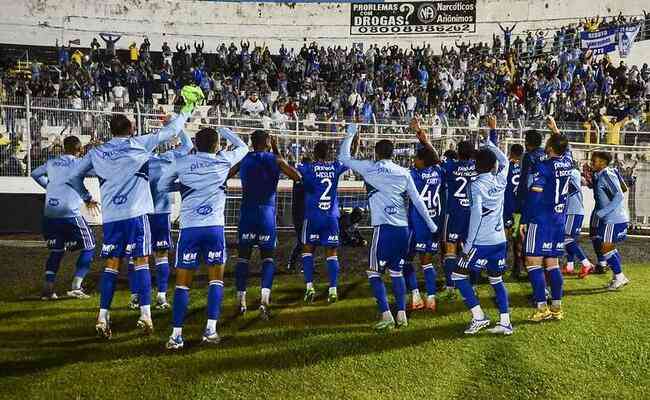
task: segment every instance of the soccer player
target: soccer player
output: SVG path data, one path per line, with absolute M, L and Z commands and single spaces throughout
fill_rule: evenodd
M 367 275 L 382 318 L 375 326 L 376 331 L 392 330 L 395 326 L 405 328 L 408 324 L 406 314 L 406 287 L 402 270 L 403 264 L 408 252 L 408 232 L 407 205 L 403 195 L 406 193 L 432 233 L 437 232 L 437 227 L 431 219 L 428 211 L 416 188 L 408 170 L 399 166 L 391 161 L 393 154 L 393 143 L 388 140 L 379 140 L 375 146 L 375 161 L 353 159 L 350 152 L 351 146 L 358 127 L 353 123 L 348 125 L 346 136 L 342 144 L 338 159 L 342 164 L 363 176 L 368 190 L 368 199 L 371 212 L 371 223 L 374 228 L 372 244 L 370 250 L 370 264 Z M 386 292 L 382 277 L 387 267 L 390 272 L 397 311 L 397 324 L 389 308 Z
M 235 269 L 235 275 L 239 313 L 243 314 L 247 311 L 246 298 L 247 283 L 249 271 L 249 262 L 254 245 L 259 246 L 262 262 L 261 298 L 259 309 L 262 319 L 270 319 L 270 313 L 269 308 L 271 291 L 275 269 L 274 258 L 274 253 L 276 245 L 276 193 L 281 171 L 295 182 L 301 179 L 300 173 L 283 158 L 278 148 L 276 139 L 263 130 L 256 130 L 251 135 L 252 152 L 248 153 L 231 171 L 230 176 L 239 171 L 242 185 L 243 195 L 240 211 L 239 232 L 239 259 Z
M 616 243 L 626 240 L 629 218 L 620 181 L 615 171 L 609 166 L 612 160 L 611 154 L 603 151 L 592 152 L 591 162 L 594 172 L 594 181 L 595 213 L 599 220 L 598 231 L 598 237 L 601 241 L 603 255 L 611 269 L 613 274 L 613 278 L 608 287 L 609 290 L 617 290 L 629 283 L 629 279 L 623 274 L 620 254 L 616 248 Z
M 82 149 L 80 140 L 74 136 L 68 136 L 63 140 L 64 152 L 62 156 L 50 160 L 41 166 L 32 171 L 31 177 L 42 187 L 46 190 L 46 194 L 43 223 L 44 237 L 50 252 L 45 269 L 45 283 L 42 295 L 43 300 L 58 299 L 54 289 L 55 278 L 66 250 L 70 251 L 81 250 L 77 262 L 71 290 L 67 292 L 68 296 L 84 299 L 89 297 L 83 290 L 81 285 L 90 268 L 94 253 L 95 243 L 94 235 L 80 211 L 81 206 L 84 202 L 90 211 L 96 211 L 98 203 L 92 199 L 91 195 L 83 184 L 83 175 L 71 183 L 78 188 L 79 193 L 68 185 L 68 180 L 71 172 L 79 162 Z
M 436 309 L 436 273 L 433 265 L 434 255 L 438 253 L 439 247 L 439 233 L 432 235 L 424 219 L 420 216 L 412 202 L 410 202 L 408 211 L 409 231 L 409 252 L 403 268 L 403 272 L 407 287 L 411 292 L 412 297 L 410 307 L 413 310 L 421 309 L 425 307 L 434 313 Z M 427 137 L 426 132 L 420 128 L 418 120 L 414 119 L 411 123 L 411 128 L 415 131 L 420 144 L 413 162 L 414 166 L 410 168 L 410 174 L 431 218 L 436 225 L 440 225 L 443 212 L 443 206 L 441 197 L 444 192 L 444 176 L 443 171 L 439 164 L 440 160 L 436 151 Z M 418 286 L 417 277 L 413 265 L 415 254 L 419 254 L 419 260 L 423 270 L 427 294 L 426 303 L 422 299 Z
M 109 311 L 115 290 L 118 272 L 122 259 L 132 257 L 135 263 L 135 277 L 139 294 L 140 314 L 137 325 L 147 334 L 154 332 L 150 309 L 151 297 L 151 276 L 149 272 L 148 257 L 151 252 L 151 238 L 147 214 L 153 213 L 153 202 L 148 179 L 148 163 L 151 155 L 159 145 L 178 136 L 195 107 L 204 97 L 199 87 L 187 86 L 182 89 L 182 96 L 185 102 L 180 114 L 156 133 L 138 136 L 133 136 L 133 125 L 126 115 L 120 114 L 113 116 L 110 122 L 111 140 L 90 150 L 75 169 L 72 178 L 77 179 L 93 169 L 100 180 L 100 191 L 103 202 L 103 225 L 104 241 L 101 253 L 102 258 L 106 259 L 106 266 L 102 275 L 100 305 L 96 326 L 96 330 L 99 336 L 110 339 L 112 335 Z
M 328 302 L 333 303 L 338 300 L 337 287 L 339 265 L 337 251 L 339 243 L 339 227 L 338 220 L 340 216 L 337 189 L 340 176 L 349 169 L 337 161 L 331 161 L 330 146 L 326 141 L 320 141 L 315 144 L 314 151 L 314 162 L 304 162 L 298 166 L 298 170 L 302 176 L 302 181 L 304 189 L 305 213 L 301 240 L 303 244 L 302 263 L 306 287 L 303 301 L 310 303 L 314 301 L 316 294 L 313 283 L 314 265 L 314 251 L 317 245 L 324 247 L 327 259 L 327 269 L 330 283 L 328 297 Z
M 485 315 L 469 280 L 470 270 L 487 270 L 490 283 L 494 290 L 500 314 L 500 322 L 489 332 L 505 335 L 511 335 L 513 330 L 510 320 L 508 294 L 503 281 L 503 274 L 506 268 L 507 241 L 504 230 L 503 217 L 504 200 L 507 183 L 509 160 L 496 145 L 496 118 L 492 116 L 487 120 L 491 130 L 487 146 L 476 153 L 476 167 L 477 177 L 470 184 L 470 220 L 467 239 L 463 248 L 463 257 L 452 276 L 455 286 L 460 292 L 472 316 L 472 320 L 464 334 L 475 334 L 490 325 L 490 321 Z
M 189 301 L 189 290 L 195 270 L 202 264 L 208 265 L 208 277 L 207 322 L 201 343 L 215 344 L 221 341 L 215 327 L 219 318 L 224 291 L 223 275 L 227 258 L 224 231 L 225 220 L 224 213 L 226 200 L 225 187 L 230 169 L 245 157 L 249 147 L 229 129 L 221 128 L 218 133 L 235 146 L 234 150 L 216 152 L 219 145 L 219 136 L 214 129 L 205 128 L 196 133 L 196 154 L 176 158 L 172 167 L 164 174 L 159 183 L 159 190 L 164 193 L 173 190 L 173 184 L 178 178 L 178 188 L 181 194 L 180 233 L 178 238 L 176 258 L 176 283 L 173 306 L 173 330 L 166 347 L 170 349 L 181 349 L 184 345 L 182 330 Z
M 563 270 L 564 275 L 575 275 L 574 262 L 576 258 L 582 264 L 579 274 L 580 279 L 586 277 L 593 269 L 592 265 L 579 243 L 580 235 L 584 218 L 584 212 L 583 197 L 581 189 L 581 175 L 579 169 L 575 168 L 572 171 L 569 182 L 569 190 L 567 202 L 567 215 L 565 227 L 565 241 L 564 245 L 566 253 L 567 263 Z
M 513 261 L 512 276 L 519 281 L 522 277 L 523 259 L 521 238 L 519 234 L 519 227 L 521 215 L 517 209 L 517 194 L 520 181 L 521 165 L 521 161 L 523 154 L 523 147 L 519 144 L 514 144 L 510 147 L 509 156 L 509 166 L 504 200 L 503 213 L 504 224 L 506 233 L 506 238 L 511 241 L 513 256 Z
M 469 183 L 476 175 L 473 157 L 475 152 L 474 145 L 468 141 L 461 141 L 457 147 L 458 159 L 448 159 L 441 165 L 444 172 L 446 193 L 445 209 L 446 209 L 443 239 L 445 243 L 445 251 L 443 268 L 445 275 L 446 288 L 442 298 L 450 299 L 455 298 L 456 294 L 451 276 L 458 264 L 458 256 L 461 252 L 463 243 L 466 239 L 470 213 L 469 190 Z
M 564 244 L 564 235 L 570 179 L 573 168 L 573 162 L 567 150 L 568 142 L 565 136 L 561 135 L 554 122 L 549 117 L 549 127 L 553 132 L 546 144 L 547 159 L 537 163 L 531 175 L 532 181 L 526 200 L 522 215 L 521 233 L 525 240 L 525 251 L 528 274 L 533 290 L 533 298 L 538 308 L 529 319 L 535 323 L 550 319 L 560 320 L 564 318 L 561 303 L 563 292 L 563 280 L 559 265 L 559 257 L 563 256 Z M 552 304 L 549 310 L 546 298 L 546 282 L 544 268 L 548 273 L 548 279 L 550 284 Z

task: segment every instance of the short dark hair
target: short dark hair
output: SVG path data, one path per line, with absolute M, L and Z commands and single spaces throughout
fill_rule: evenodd
M 429 148 L 423 146 L 418 149 L 416 153 L 416 157 L 424 162 L 425 167 L 430 167 L 438 163 L 439 159 L 438 155 L 436 151 Z
M 469 141 L 460 141 L 457 146 L 458 158 L 462 160 L 466 160 L 474 158 L 473 157 L 475 152 L 474 145 Z
M 548 139 L 547 143 L 547 147 L 550 147 L 555 154 L 561 155 L 565 153 L 568 147 L 568 140 L 565 135 L 562 134 L 558 135 L 553 135 Z
M 393 154 L 394 148 L 393 142 L 387 139 L 384 139 L 377 142 L 375 146 L 375 152 L 379 159 L 388 159 L 392 158 Z
M 537 148 L 541 146 L 542 140 L 542 133 L 535 129 L 530 129 L 525 132 L 525 144 L 528 146 Z
M 497 160 L 496 155 L 489 149 L 484 148 L 475 153 L 476 167 L 476 171 L 479 173 L 483 173 L 491 171 L 494 167 Z
M 128 136 L 130 133 L 132 127 L 131 122 L 126 115 L 122 114 L 116 114 L 111 118 L 110 123 L 110 130 L 112 136 Z
M 523 154 L 524 150 L 522 145 L 518 144 L 513 144 L 510 148 L 510 155 L 518 157 L 521 157 Z
M 255 130 L 251 135 L 251 143 L 254 148 L 260 148 L 265 146 L 269 137 L 269 135 L 266 131 L 262 130 Z
M 448 160 L 455 160 L 459 157 L 458 156 L 456 151 L 452 149 L 448 149 L 443 153 L 443 157 Z
M 195 138 L 196 146 L 197 150 L 201 152 L 211 153 L 215 153 L 218 146 L 219 141 L 219 137 L 217 133 L 214 129 L 210 128 L 206 128 L 199 130 L 196 134 Z
M 592 152 L 592 157 L 595 157 L 600 159 L 606 162 L 607 166 L 611 163 L 612 159 L 612 157 L 611 153 L 604 151 L 596 151 Z
M 64 152 L 68 154 L 76 153 L 79 149 L 81 146 L 81 142 L 79 138 L 75 136 L 68 136 L 63 139 L 63 144 Z
M 314 149 L 314 155 L 316 159 L 325 160 L 329 158 L 331 149 L 329 143 L 324 141 L 320 141 L 315 144 Z

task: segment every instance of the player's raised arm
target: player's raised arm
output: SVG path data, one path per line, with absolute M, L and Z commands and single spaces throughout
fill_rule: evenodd
M 231 130 L 227 128 L 219 128 L 218 131 L 220 135 L 235 146 L 235 149 L 228 151 L 223 151 L 219 153 L 228 160 L 231 166 L 231 167 L 237 165 L 246 155 L 249 151 L 248 145 L 236 134 Z
M 342 142 L 338 158 L 341 163 L 347 167 L 363 175 L 367 169 L 372 166 L 372 162 L 365 160 L 359 160 L 352 158 L 351 151 L 352 144 L 357 133 L 357 125 L 354 123 L 349 123 L 346 129 L 346 136 Z
M 45 163 L 32 171 L 31 175 L 32 179 L 34 179 L 38 185 L 45 189 L 47 188 L 47 185 L 49 181 L 48 179 L 47 172 L 47 167 Z
M 438 228 L 431 218 L 429 214 L 428 210 L 417 189 L 410 174 L 408 172 L 404 175 L 407 180 L 407 185 L 406 187 L 408 195 L 420 215 L 424 220 L 432 233 L 437 232 Z
M 271 136 L 270 140 L 272 152 L 276 155 L 277 164 L 281 171 L 288 177 L 295 182 L 300 181 L 302 177 L 299 171 L 288 163 L 283 157 L 278 147 L 277 140 L 276 136 Z
M 177 156 L 184 156 L 190 153 L 194 146 L 191 138 L 187 132 L 183 129 L 180 136 L 180 146 L 174 150 Z
M 490 128 L 489 137 L 485 144 L 485 146 L 493 152 L 496 156 L 498 165 L 497 170 L 497 182 L 505 187 L 507 183 L 507 179 L 509 166 L 509 160 L 505 153 L 498 147 L 498 135 L 496 131 L 496 119 L 493 115 L 488 118 L 488 125 Z

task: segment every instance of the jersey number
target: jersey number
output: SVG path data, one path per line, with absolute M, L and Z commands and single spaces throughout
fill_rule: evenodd
M 420 194 L 420 198 L 422 199 L 426 206 L 428 210 L 432 211 L 437 210 L 438 213 L 440 213 L 440 200 L 439 193 L 437 190 L 434 195 L 429 189 L 429 185 L 427 182 L 423 188 Z
M 454 194 L 454 197 L 459 198 L 466 198 L 467 196 L 465 192 L 464 194 L 464 190 L 467 184 L 467 179 L 463 177 L 457 177 L 455 178 L 456 182 L 461 182 L 460 185 Z
M 321 184 L 323 184 L 327 185 L 327 186 L 320 198 L 321 201 L 330 201 L 331 199 L 330 193 L 332 186 L 332 182 L 330 178 L 325 178 L 321 180 Z
M 555 191 L 555 204 L 559 204 L 560 202 L 560 198 L 565 196 L 568 194 L 569 190 L 569 179 L 566 179 L 563 185 L 561 183 L 561 182 L 560 178 L 556 178 Z M 561 187 L 562 185 L 562 189 L 560 192 L 560 185 Z

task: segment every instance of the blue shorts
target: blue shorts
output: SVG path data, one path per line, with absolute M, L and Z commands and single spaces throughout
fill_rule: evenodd
M 90 250 L 95 248 L 95 239 L 92 231 L 85 220 L 81 215 L 77 217 L 63 218 L 51 218 L 45 217 L 43 220 L 43 233 L 47 246 L 51 250 L 64 250 L 73 251 L 81 249 Z
M 486 269 L 490 275 L 502 275 L 506 269 L 507 243 L 506 242 L 496 245 L 474 245 L 468 254 L 459 261 L 459 268 L 464 269 L 478 271 Z
M 122 258 L 126 257 L 137 258 L 151 255 L 151 238 L 148 215 L 144 215 L 136 217 L 107 223 L 103 224 L 103 230 L 104 238 L 101 253 L 101 258 Z
M 617 243 L 623 241 L 627 238 L 627 233 L 628 223 L 607 224 L 601 221 L 598 227 L 597 237 L 601 239 L 605 243 Z
M 421 254 L 436 254 L 439 250 L 439 234 L 432 234 L 428 227 L 413 227 L 409 229 L 409 256 L 416 253 Z
M 449 213 L 445 215 L 444 232 L 443 237 L 447 243 L 464 243 L 467 239 L 469 224 L 469 213 L 462 212 L 460 213 Z
M 328 217 L 326 218 L 321 218 L 305 219 L 303 223 L 301 242 L 312 246 L 335 247 L 339 246 L 339 228 L 338 219 L 334 217 Z
M 564 256 L 564 226 L 560 224 L 541 224 L 529 223 L 524 243 L 524 250 L 526 256 L 536 257 L 553 258 Z
M 159 251 L 170 250 L 172 241 L 171 236 L 171 218 L 169 213 L 164 213 L 160 214 L 149 214 L 148 217 L 151 231 L 152 249 L 154 251 Z
M 583 223 L 584 215 L 580 215 L 568 214 L 565 225 L 565 236 L 570 237 L 575 239 L 579 237 L 582 227 Z
M 239 234 L 239 246 L 250 246 L 258 245 L 262 250 L 271 250 L 275 248 L 276 244 L 276 222 L 275 207 L 271 206 L 259 206 L 246 208 L 242 207 L 240 211 Z
M 211 226 L 207 227 L 193 227 L 181 229 L 178 239 L 176 255 L 176 268 L 187 269 L 193 269 L 198 267 L 202 261 L 208 265 L 221 265 L 225 264 L 227 257 L 226 243 L 223 226 Z
M 397 271 L 401 271 L 408 252 L 408 243 L 409 233 L 407 227 L 398 227 L 390 225 L 380 225 L 374 227 L 369 259 L 370 270 L 375 272 L 384 273 L 387 266 L 390 270 Z

